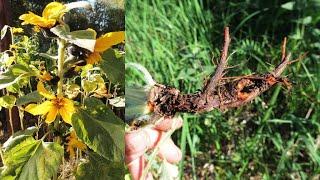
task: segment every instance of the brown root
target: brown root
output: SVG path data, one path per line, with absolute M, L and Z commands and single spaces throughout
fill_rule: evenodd
M 280 76 L 289 64 L 291 64 L 290 60 L 291 54 L 286 55 L 286 37 L 281 48 L 282 53 L 281 62 L 272 72 L 261 75 L 256 75 L 244 76 L 231 80 L 223 77 L 225 69 L 227 65 L 228 49 L 230 43 L 229 30 L 227 26 L 224 31 L 224 43 L 221 54 L 220 62 L 218 65 L 214 75 L 210 79 L 201 92 L 190 94 L 182 94 L 178 89 L 159 84 L 156 84 L 151 91 L 149 98 L 149 103 L 152 107 L 156 115 L 163 116 L 172 117 L 178 112 L 183 112 L 198 113 L 210 111 L 214 109 L 224 109 L 241 106 L 249 102 L 278 83 L 289 84 L 287 79 Z

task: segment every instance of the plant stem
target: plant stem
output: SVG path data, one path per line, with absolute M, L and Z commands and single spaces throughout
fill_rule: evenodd
M 20 108 L 22 107 L 17 107 L 18 109 L 20 120 L 21 131 L 22 130 L 24 130 L 24 126 L 23 122 L 24 114 L 22 109 Z
M 3 153 L 2 148 L 2 144 L 0 144 L 0 154 L 2 164 L 4 161 Z
M 57 94 L 58 96 L 62 96 L 63 94 L 63 88 L 62 90 L 63 84 L 63 72 L 64 74 L 63 67 L 65 58 L 64 54 L 65 56 L 66 41 L 62 39 L 58 39 L 58 74 L 59 80 L 57 88 Z
M 8 109 L 9 119 L 11 129 L 11 133 L 13 136 L 14 132 L 13 122 L 12 115 L 12 108 L 10 108 Z
M 12 28 L 10 26 L 11 39 L 11 44 L 14 44 L 14 37 Z

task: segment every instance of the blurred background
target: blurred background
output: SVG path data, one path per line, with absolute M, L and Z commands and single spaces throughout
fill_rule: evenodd
M 229 25 L 232 38 L 230 49 L 229 66 L 227 76 L 235 76 L 269 72 L 281 61 L 281 42 L 284 37 L 288 37 L 287 50 L 293 53 L 293 60 L 307 52 L 305 59 L 290 66 L 285 73 L 292 82 L 292 88 L 277 86 L 271 89 L 246 106 L 227 110 L 223 112 L 216 110 L 203 114 L 182 114 L 184 121 L 184 126 L 174 134 L 175 143 L 183 150 L 183 160 L 179 163 L 180 177 L 187 179 L 201 179 L 211 177 L 226 179 L 242 178 L 247 179 L 319 179 L 320 169 L 320 90 L 320 70 L 320 0 L 301 0 L 295 1 L 273 0 L 265 1 L 259 0 L 231 1 L 199 0 L 172 1 L 168 0 L 127 0 L 126 5 L 126 62 L 138 62 L 147 68 L 157 82 L 178 88 L 185 93 L 195 92 L 201 89 L 205 80 L 214 72 L 216 66 L 213 62 L 218 62 L 223 39 L 223 28 Z M 126 85 L 143 85 L 142 76 L 135 71 L 126 70 Z

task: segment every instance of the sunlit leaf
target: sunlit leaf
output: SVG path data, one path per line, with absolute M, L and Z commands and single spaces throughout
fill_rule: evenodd
M 17 64 L 16 64 L 12 66 L 5 72 L 0 74 L 0 89 L 6 88 L 7 87 L 17 82 L 23 77 L 35 76 L 35 74 L 33 70 L 25 66 Z
M 21 133 L 10 139 L 6 142 L 3 148 L 3 165 L 2 170 L 0 175 L 0 179 L 11 179 L 36 180 L 51 179 L 55 175 L 56 175 L 63 156 L 63 147 L 56 143 L 50 142 L 44 142 L 41 140 L 35 140 L 30 134 L 34 133 L 34 129 L 29 131 L 25 131 L 25 134 Z
M 115 52 L 113 49 L 109 49 L 102 54 L 102 59 L 103 59 L 100 64 L 101 64 L 101 68 L 111 82 L 115 83 L 119 83 L 123 84 L 125 80 L 124 71 L 125 67 L 124 60 L 123 58 L 118 58 L 115 56 Z
M 306 25 L 310 24 L 312 21 L 312 17 L 310 16 L 308 16 L 297 20 L 297 22 L 301 24 Z
M 68 86 L 65 93 L 67 95 L 69 99 L 73 99 L 73 98 L 77 97 L 80 92 L 80 86 L 76 84 L 72 84 L 68 85 Z
M 18 98 L 16 104 L 18 106 L 26 105 L 27 104 L 32 102 L 36 103 L 34 102 L 40 102 L 42 98 L 38 92 L 39 91 L 34 91 L 28 94 Z
M 94 92 L 92 91 L 96 90 L 97 86 L 97 83 L 93 81 L 85 80 L 82 81 L 83 86 L 83 90 L 86 92 Z
M 32 127 L 29 127 L 25 129 L 14 133 L 10 138 L 14 138 L 21 135 L 29 135 L 31 136 L 36 133 L 36 132 L 40 129 L 34 126 L 30 126 Z M 6 140 L 9 141 L 9 140 L 10 139 Z
M 91 149 L 108 160 L 114 162 L 123 162 L 124 148 L 124 123 L 103 103 L 99 100 L 95 98 L 86 98 L 85 103 L 86 109 L 81 109 L 73 115 L 72 120 L 72 125 L 75 130 L 78 137 Z
M 51 27 L 50 31 L 59 37 L 69 42 L 85 49 L 87 49 L 93 52 L 94 50 L 96 39 L 96 33 L 94 30 L 90 29 L 85 30 L 81 30 L 70 32 L 70 28 L 66 25 L 59 25 L 52 28 Z
M 1 97 L 0 98 L 0 106 L 2 107 L 11 109 L 15 104 L 16 100 L 16 97 L 12 95 L 6 95 Z
M 288 2 L 284 4 L 283 4 L 280 6 L 284 9 L 290 10 L 293 10 L 295 3 L 294 1 L 289 1 L 291 2 Z
M 2 40 L 5 36 L 7 32 L 7 31 L 10 27 L 7 25 L 3 26 L 3 28 L 1 30 L 1 39 L 0 40 Z

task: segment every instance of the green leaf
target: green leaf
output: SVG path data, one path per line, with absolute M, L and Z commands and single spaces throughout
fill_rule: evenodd
M 100 74 L 97 74 L 93 76 L 94 83 L 95 81 L 99 89 L 100 88 L 105 88 L 105 82 L 103 78 L 102 78 Z
M 75 38 L 82 39 L 86 39 L 95 40 L 96 38 L 96 32 L 92 30 L 79 30 L 71 32 L 70 31 L 70 35 Z
M 88 78 L 88 80 L 83 80 L 82 82 L 84 91 L 87 92 L 91 92 L 95 91 L 100 88 L 102 89 L 105 88 L 105 83 L 103 79 L 100 74 L 96 74 Z
M 77 180 L 89 180 L 87 179 L 94 180 L 117 179 L 123 179 L 124 175 L 124 164 L 119 162 L 111 162 L 96 153 L 90 152 L 89 155 L 89 159 L 85 161 L 80 163 L 76 171 L 76 175 L 75 175 Z
M 99 100 L 95 98 L 87 98 L 84 103 L 87 109 L 81 109 L 73 115 L 72 120 L 72 125 L 75 130 L 78 137 L 90 148 L 95 152 L 112 162 L 123 162 L 124 148 L 124 124 L 112 111 L 112 110 Z
M 13 84 L 7 87 L 6 88 L 7 91 L 13 93 L 19 93 L 20 91 L 21 86 L 20 86 L 19 82 L 21 79 L 20 80 Z
M 1 29 L 1 39 L 0 40 L 2 40 L 5 36 L 7 32 L 8 28 L 10 28 L 10 26 L 6 25 L 2 27 L 4 28 Z
M 12 72 L 10 71 L 6 71 L 8 72 L 1 73 L 0 76 L 0 89 L 3 89 L 17 82 L 22 76 L 22 75 L 17 76 L 12 74 Z
M 44 142 L 40 141 L 39 145 L 32 156 L 30 158 L 24 166 L 20 175 L 20 179 L 28 180 L 27 179 L 33 180 L 40 179 L 38 180 L 45 179 L 50 179 L 55 175 L 56 175 L 63 156 L 63 147 L 56 143 L 50 142 Z
M 312 21 L 312 17 L 310 16 L 308 16 L 297 20 L 297 22 L 301 24 L 306 25 L 310 24 Z
M 80 31 L 75 31 L 70 33 L 70 35 L 72 39 L 70 39 L 70 42 L 76 45 L 85 49 L 87 49 L 91 51 L 92 53 L 94 50 L 94 49 L 96 41 L 96 32 L 91 30 L 78 30 Z
M 67 35 L 68 36 L 70 32 L 70 28 L 69 26 L 65 24 L 66 25 L 59 25 L 52 28 L 49 30 L 59 37 L 63 39 L 67 39 Z
M 284 4 L 283 4 L 280 6 L 284 9 L 290 10 L 293 10 L 295 3 L 294 1 L 289 1 L 291 2 L 288 2 Z
M 42 98 L 38 92 L 39 91 L 34 91 L 17 99 L 16 105 L 19 106 L 25 105 L 32 102 L 40 102 Z
M 16 64 L 12 66 L 11 66 L 10 70 L 12 71 L 13 75 L 19 75 L 23 74 L 24 75 L 28 74 L 29 75 L 33 75 L 34 71 L 30 68 L 20 64 Z
M 36 75 L 32 69 L 28 67 L 18 64 L 14 64 L 16 65 L 12 65 L 6 72 L 0 74 L 0 89 L 3 89 L 17 82 L 22 78 L 25 77 L 34 76 Z
M 29 128 L 19 131 L 15 132 L 7 141 L 7 143 L 9 139 L 12 138 L 13 138 L 23 135 L 31 136 L 39 130 L 37 127 L 33 126 L 31 127 L 27 127 Z
M 83 90 L 86 92 L 91 92 L 95 91 L 97 87 L 97 83 L 93 81 L 85 80 L 82 81 L 83 86 Z
M 11 109 L 15 104 L 16 100 L 16 97 L 12 95 L 6 95 L 1 97 L 0 98 L 0 106 L 2 107 Z
M 115 52 L 113 49 L 109 49 L 102 54 L 101 68 L 106 75 L 107 75 L 109 80 L 114 83 L 118 83 L 123 84 L 125 80 L 125 77 L 123 72 L 125 71 L 125 67 L 124 60 L 123 58 L 118 58 L 115 56 Z
M 69 42 L 85 49 L 89 49 L 92 53 L 94 50 L 96 39 L 96 32 L 93 30 L 81 30 L 70 32 L 70 28 L 66 25 L 59 25 L 52 28 L 49 30 L 62 39 L 63 39 Z
M 3 165 L 2 170 L 0 175 L 0 179 L 9 179 L 30 180 L 34 180 L 51 179 L 55 175 L 56 175 L 63 156 L 63 147 L 56 143 L 50 142 L 44 142 L 41 140 L 35 140 L 30 134 L 34 133 L 35 129 L 30 129 L 24 132 L 26 134 L 16 134 L 16 136 L 11 138 L 4 144 L 3 149 Z

